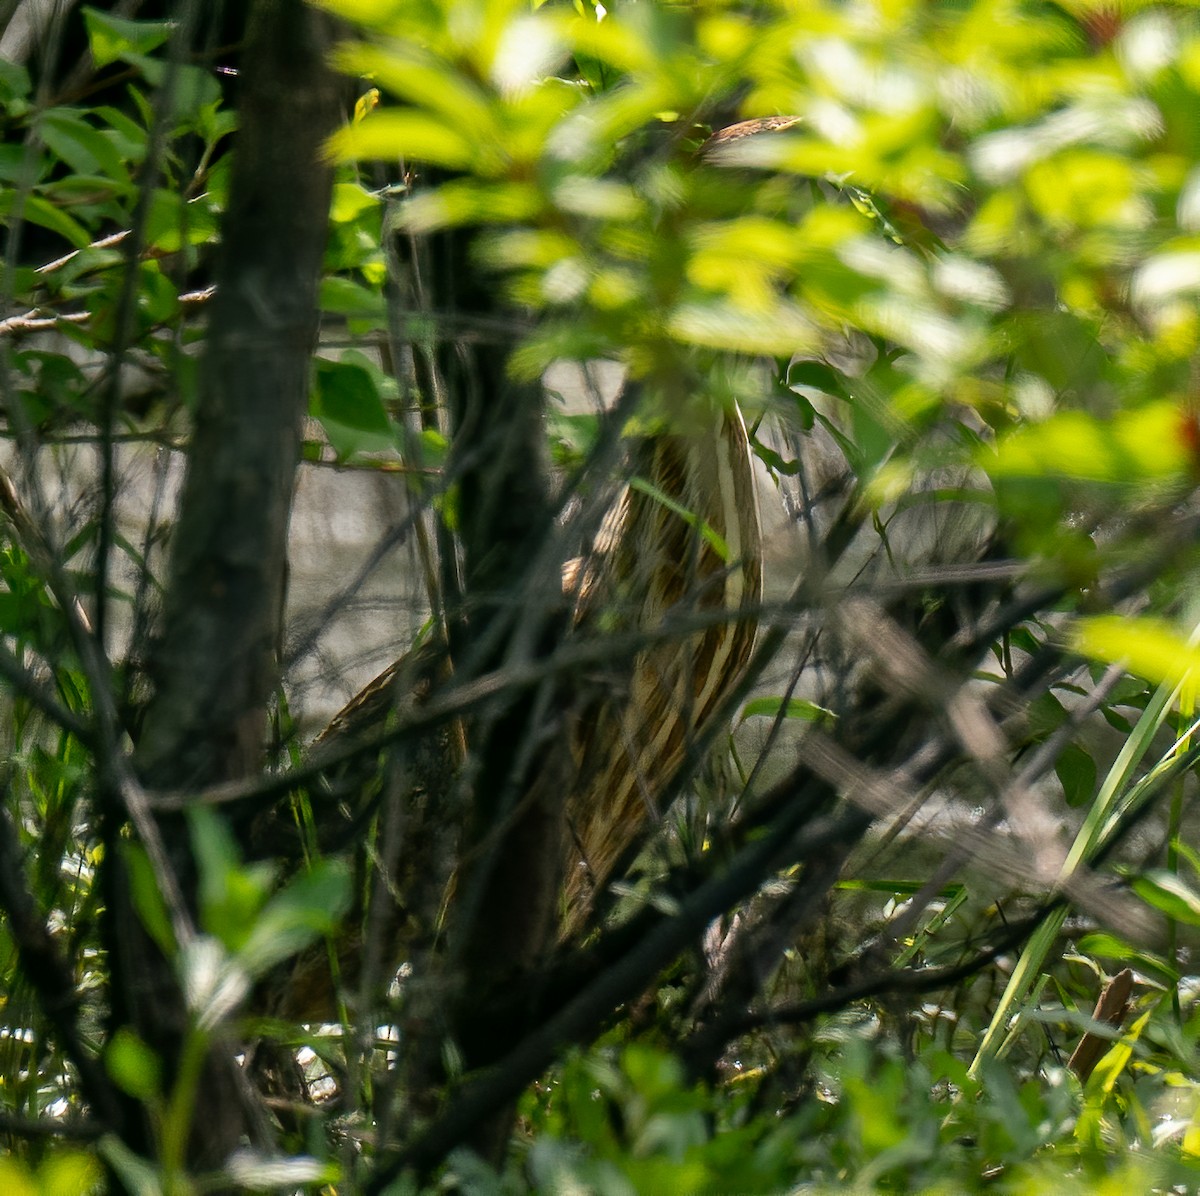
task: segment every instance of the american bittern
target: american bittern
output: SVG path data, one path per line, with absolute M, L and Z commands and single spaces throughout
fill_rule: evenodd
M 597 896 L 661 810 L 662 797 L 690 748 L 743 679 L 755 636 L 755 615 L 762 592 L 762 545 L 749 441 L 738 410 L 702 404 L 703 416 L 691 411 L 688 429 L 669 428 L 640 442 L 631 467 L 635 478 L 606 520 L 601 549 L 578 574 L 574 633 L 602 635 L 614 629 L 643 633 L 652 644 L 613 669 L 610 679 L 578 703 L 570 732 L 574 778 L 564 795 L 566 823 L 561 938 L 573 937 L 585 928 Z M 435 670 L 412 670 L 404 659 L 381 674 L 338 714 L 319 742 L 342 741 L 380 723 L 395 707 L 420 703 L 420 693 L 395 691 L 419 674 L 422 693 L 431 687 Z M 789 127 L 793 118 L 774 118 L 722 130 L 700 152 L 707 159 L 723 146 L 757 132 Z M 330 1002 L 314 996 L 312 967 L 304 967 L 308 997 L 292 992 L 286 1011 L 300 1019 L 328 1015 Z M 450 772 L 468 744 L 426 754 Z M 450 778 L 419 778 L 424 791 L 450 788 Z
M 686 433 L 666 433 L 648 440 L 640 453 L 638 476 L 644 484 L 628 490 L 621 500 L 612 547 L 604 556 L 580 610 L 580 624 L 589 631 L 614 611 L 625 625 L 647 633 L 666 629 L 673 618 L 685 624 L 690 614 L 727 614 L 681 639 L 666 637 L 634 658 L 624 688 L 607 696 L 575 726 L 578 777 L 567 804 L 573 855 L 565 877 L 565 930 L 579 927 L 596 892 L 602 887 L 650 817 L 660 815 L 659 796 L 683 763 L 685 751 L 740 682 L 756 635 L 753 611 L 762 596 L 761 539 L 748 438 L 739 411 L 715 412 L 712 426 Z
M 755 637 L 755 612 L 762 594 L 761 539 L 749 443 L 741 414 L 733 408 L 713 411 L 707 426 L 645 438 L 634 453 L 635 484 L 627 487 L 606 521 L 600 552 L 572 577 L 577 603 L 574 630 L 582 636 L 635 631 L 662 638 L 610 672 L 590 700 L 584 699 L 571 727 L 574 780 L 565 799 L 569 834 L 565 846 L 562 936 L 582 928 L 594 900 L 646 826 L 661 814 L 660 797 L 684 761 L 685 754 L 742 679 Z M 317 742 L 318 749 L 348 741 L 379 725 L 398 708 L 413 710 L 451 673 L 443 648 L 434 643 L 390 666 L 341 710 Z M 458 725 L 434 735 L 428 747 L 419 749 L 408 771 L 419 804 L 448 789 L 466 750 Z

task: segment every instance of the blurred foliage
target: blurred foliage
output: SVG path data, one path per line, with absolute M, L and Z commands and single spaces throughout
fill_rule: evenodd
M 1005 1193 L 1152 1191 L 1178 1184 L 1190 1189 L 1200 1177 L 1200 1161 L 1190 1156 L 1175 1160 L 1161 1150 L 1162 1135 L 1144 1132 L 1153 1121 L 1166 1122 L 1182 1104 L 1173 1077 L 1149 1067 L 1137 1083 L 1130 1076 L 1115 1096 L 1121 1066 L 1110 1065 L 1108 1086 L 1097 1082 L 1085 1090 L 1060 1066 L 1022 1084 L 1009 1067 L 991 1064 L 982 1078 L 973 1080 L 957 1055 L 927 1039 L 903 1055 L 878 1025 L 845 1015 L 819 1027 L 813 1037 L 813 1092 L 799 1110 L 763 1110 L 753 1098 L 753 1076 L 737 1068 L 720 1091 L 688 1086 L 672 1056 L 638 1045 L 573 1060 L 529 1101 L 530 1144 L 522 1165 L 539 1191 L 583 1190 L 612 1196 L 679 1191 L 959 1192 L 988 1187 Z M 506 1180 L 478 1190 L 521 1191 L 525 1180 L 516 1170 Z M 458 1160 L 459 1175 L 472 1184 L 469 1160 Z
M 684 423 L 735 397 L 753 425 L 779 420 L 797 442 L 825 435 L 852 474 L 852 503 L 884 543 L 907 510 L 955 503 L 979 507 L 1023 583 L 1045 586 L 1053 600 L 998 636 L 979 681 L 995 687 L 1044 652 L 1068 650 L 1097 663 L 1031 698 L 1008 745 L 1019 762 L 1049 743 L 1069 849 L 1062 880 L 1115 851 L 1157 802 L 1171 810 L 1124 864 L 1127 893 L 1167 929 L 1161 941 L 1133 942 L 1065 912 L 995 971 L 934 996 L 900 992 L 746 1033 L 708 1085 L 689 1081 L 677 1057 L 678 997 L 666 984 L 655 998 L 662 1025 L 639 1037 L 625 1021 L 594 1049 L 572 1055 L 523 1096 L 518 1149 L 503 1176 L 460 1154 L 447 1167 L 465 1190 L 631 1193 L 713 1191 L 1152 1191 L 1200 1184 L 1200 1080 L 1195 927 L 1200 924 L 1200 866 L 1183 813 L 1195 794 L 1196 564 L 1190 525 L 1200 453 L 1195 361 L 1200 342 L 1200 19 L 1191 5 L 1013 0 L 594 4 L 500 0 L 321 0 L 354 27 L 336 59 L 363 97 L 329 150 L 339 162 L 321 296 L 327 332 L 314 373 L 307 457 L 350 465 L 440 464 L 446 445 L 430 427 L 410 436 L 411 400 L 384 348 L 397 329 L 418 350 L 434 338 L 433 313 L 393 308 L 388 238 L 478 228 L 473 265 L 525 318 L 509 367 L 526 379 L 561 361 L 619 361 L 658 404 L 646 417 Z M 52 441 L 97 424 L 110 379 L 97 353 L 137 361 L 145 384 L 118 412 L 123 432 L 175 442 L 185 434 L 237 123 L 216 75 L 179 64 L 164 108 L 170 24 L 86 10 L 93 66 L 123 72 L 119 101 L 47 103 L 22 65 L 0 62 L 0 221 L 5 229 L 6 434 Z M 330 930 L 352 882 L 328 861 L 276 890 L 273 870 L 244 860 L 221 823 L 199 818 L 191 826 L 201 877 L 202 939 L 179 949 L 148 863 L 130 848 L 139 916 L 178 958 L 201 1039 L 279 958 Z M 2 732 L 8 799 L 36 903 L 92 996 L 105 984 L 96 921 L 92 747 L 48 722 L 17 684 Z M 766 995 L 787 1003 L 820 995 L 822 949 L 843 962 L 868 942 L 893 966 L 955 967 L 1007 916 L 989 883 L 947 886 L 891 939 L 937 863 L 918 854 L 878 861 L 865 851 L 830 902 L 831 946 L 794 945 Z M 82 1112 L 71 1065 L 22 979 L 8 925 L 0 923 L 0 1113 L 69 1120 Z M 61 604 L 13 537 L 0 552 L 0 626 L 6 649 L 74 715 L 91 707 Z M 162 1116 L 165 1154 L 182 1150 L 197 1078 L 167 1075 L 134 1034 L 105 1035 L 92 1001 L 86 1025 L 117 1085 Z M 88 1191 L 102 1158 L 131 1185 L 149 1179 L 110 1142 L 96 1154 L 20 1137 L 20 1157 L 0 1161 L 6 1192 Z M 1063 1068 L 1104 974 L 1135 968 L 1140 989 L 1125 1031 L 1084 1086 Z M 742 719 L 837 727 L 834 708 L 790 693 L 754 698 Z M 289 1145 L 318 1159 L 292 1183 L 334 1182 L 344 1127 L 295 1131 Z M 550 411 L 553 453 L 565 470 L 585 459 L 596 418 Z M 1097 705 L 1119 748 L 1073 715 L 1112 662 L 1125 670 Z M 88 518 L 59 561 L 88 598 Z M 709 141 L 734 120 L 794 117 L 770 136 Z M 781 488 L 803 468 L 764 437 L 755 450 Z M 314 1039 L 308 1050 L 344 1079 L 353 1048 Z M 1102 583 L 1117 570 L 1140 579 L 1111 611 Z M 153 570 L 139 547 L 116 545 L 141 576 Z

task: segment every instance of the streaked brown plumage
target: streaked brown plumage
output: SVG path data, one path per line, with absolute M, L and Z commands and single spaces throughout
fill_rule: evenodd
M 572 729 L 575 778 L 565 797 L 569 833 L 565 846 L 561 938 L 570 938 L 585 930 L 595 899 L 629 850 L 662 814 L 661 797 L 682 763 L 687 748 L 742 679 L 755 637 L 755 611 L 761 596 L 761 541 L 749 445 L 741 416 L 735 409 L 713 413 L 713 427 L 646 438 L 636 451 L 635 477 L 606 522 L 607 548 L 585 564 L 578 599 L 575 633 L 585 635 L 634 630 L 662 638 L 596 681 L 595 696 L 581 701 Z M 438 731 L 409 759 L 409 835 L 404 858 L 389 886 L 400 898 L 389 928 L 389 966 L 400 964 L 413 937 L 427 940 L 435 928 L 413 924 L 411 904 L 437 909 L 442 895 L 426 893 L 424 901 L 412 902 L 410 892 L 429 883 L 417 873 L 429 865 L 441 802 L 466 754 L 459 724 Z M 379 728 L 390 714 L 415 709 L 450 670 L 442 649 L 430 644 L 389 667 L 338 714 L 314 746 L 319 752 Z M 280 1016 L 307 1021 L 336 1017 L 332 968 L 324 950 L 299 961 L 273 1003 Z M 337 967 L 343 986 L 355 983 L 361 942 L 355 931 L 338 948 Z M 333 787 L 379 785 L 378 776 L 333 777 Z M 727 614 L 699 630 L 687 631 L 689 618 Z
M 564 796 L 569 834 L 565 848 L 561 939 L 585 932 L 596 898 L 651 823 L 661 817 L 663 794 L 684 761 L 686 752 L 743 679 L 753 646 L 762 587 L 762 546 L 748 437 L 739 411 L 703 406 L 709 415 L 698 422 L 692 410 L 690 430 L 668 430 L 643 440 L 634 456 L 633 479 L 606 522 L 603 548 L 579 568 L 565 570 L 564 585 L 577 599 L 575 635 L 602 635 L 616 629 L 643 633 L 654 641 L 630 661 L 616 662 L 610 676 L 597 679 L 593 696 L 581 695 L 571 732 L 575 777 Z M 338 713 L 317 744 L 346 741 L 381 723 L 393 709 L 419 704 L 434 678 L 426 668 L 418 692 L 397 692 L 411 674 L 407 656 L 380 675 Z M 333 1004 L 328 962 L 298 966 L 304 979 L 279 1012 L 298 1021 L 329 1017 Z M 720 147 L 756 133 L 791 128 L 796 118 L 782 117 L 736 124 L 714 135 L 698 155 L 713 160 Z M 441 746 L 420 756 L 450 774 L 467 751 L 458 726 L 441 732 Z M 451 790 L 452 775 L 413 778 L 424 794 Z M 338 956 L 343 978 L 354 972 L 354 943 L 339 944 Z M 708 625 L 688 631 L 688 619 L 704 615 Z M 397 930 L 396 966 L 403 958 L 403 933 Z M 396 925 L 406 920 L 407 911 L 397 911 Z M 436 814 L 437 798 L 425 806 Z
M 648 821 L 661 815 L 660 796 L 682 764 L 687 747 L 741 680 L 756 636 L 753 612 L 761 597 L 761 539 L 748 440 L 739 412 L 716 412 L 713 427 L 689 433 L 665 433 L 643 444 L 638 475 L 645 485 L 629 489 L 621 500 L 609 550 L 603 555 L 580 613 L 581 628 L 603 634 L 602 624 L 649 633 L 664 631 L 664 639 L 637 655 L 622 684 L 582 715 L 575 730 L 578 777 L 567 805 L 572 841 L 566 874 L 564 933 L 580 928 L 595 895 Z M 689 616 L 725 611 L 729 617 L 681 637 L 669 634 L 672 621 L 686 627 Z

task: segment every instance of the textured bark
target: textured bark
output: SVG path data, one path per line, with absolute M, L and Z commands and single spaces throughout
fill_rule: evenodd
M 468 992 L 487 991 L 506 975 L 531 965 L 550 939 L 565 832 L 564 798 L 568 781 L 566 736 L 555 703 L 540 704 L 532 694 L 477 716 L 468 739 L 473 755 L 473 824 L 469 829 L 459 931 Z M 466 619 L 459 655 L 468 668 L 486 670 L 549 653 L 566 624 L 558 567 L 537 561 L 550 523 L 551 500 L 539 387 L 517 386 L 502 378 L 502 357 L 495 370 L 484 366 L 476 376 L 490 381 L 494 391 L 473 396 L 468 407 L 456 413 L 457 441 L 471 460 L 464 461 L 460 503 Z
M 516 382 L 507 375 L 508 352 L 516 339 L 515 318 L 500 299 L 499 282 L 471 260 L 472 234 L 459 232 L 427 239 L 415 247 L 414 266 L 428 276 L 421 280 L 425 298 L 435 312 L 452 312 L 468 336 L 455 340 L 453 332 L 434 349 L 433 376 L 421 380 L 426 389 L 445 396 L 454 439 L 449 471 L 457 479 L 457 535 L 461 551 L 461 600 L 447 608 L 448 635 L 455 671 L 467 677 L 551 652 L 568 623 L 558 563 L 542 556 L 552 526 L 553 494 L 543 425 L 543 392 L 539 383 Z M 466 727 L 468 757 L 463 779 L 469 791 L 466 831 L 443 986 L 449 1030 L 461 1046 L 466 1063 L 473 1067 L 496 1044 L 475 1042 L 473 1012 L 489 993 L 534 966 L 553 936 L 565 835 L 564 799 L 570 760 L 560 705 L 549 691 L 502 698 L 473 716 Z M 475 1143 L 488 1156 L 501 1155 L 510 1128 L 507 1115 L 498 1116 Z M 495 331 L 515 320 L 511 338 Z
M 239 138 L 199 405 L 173 551 L 161 641 L 153 664 L 157 689 L 137 753 L 143 779 L 153 787 L 205 784 L 244 775 L 259 764 L 266 702 L 275 688 L 286 563 L 286 532 L 317 327 L 316 295 L 327 226 L 332 169 L 321 158 L 322 141 L 333 130 L 338 111 L 338 85 L 325 63 L 325 21 L 297 0 L 260 0 L 245 67 Z
M 317 326 L 317 290 L 327 227 L 332 171 L 320 152 L 340 113 L 338 84 L 327 65 L 329 22 L 297 0 L 260 0 L 251 6 L 241 80 L 240 129 L 195 425 L 171 560 L 160 638 L 150 664 L 156 689 L 134 757 L 141 780 L 149 789 L 182 789 L 247 776 L 262 764 L 266 706 L 277 684 L 289 512 Z M 128 889 L 112 858 L 109 891 L 115 1025 L 130 1025 L 161 1057 L 167 1079 L 175 1079 L 190 1018 L 174 967 L 152 944 L 128 907 Z M 211 1039 L 197 1094 L 207 1112 L 194 1120 L 188 1160 L 191 1167 L 218 1167 L 245 1137 L 261 1141 L 258 1117 L 228 1043 L 217 1032 Z M 178 815 L 158 825 L 184 906 L 194 906 L 195 879 L 185 822 Z M 154 1149 L 149 1130 L 134 1148 Z

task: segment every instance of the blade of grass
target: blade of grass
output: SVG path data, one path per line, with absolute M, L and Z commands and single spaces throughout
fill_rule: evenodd
M 1129 812 L 1134 791 L 1146 792 L 1146 785 L 1129 786 L 1130 779 L 1170 715 L 1183 686 L 1163 683 L 1156 690 L 1122 748 L 1102 784 L 1062 866 L 1060 880 L 1072 876 L 1111 834 L 1120 821 L 1113 816 Z M 982 1065 L 1008 1050 L 1016 1038 L 1006 1030 L 1017 1007 L 1025 1004 L 1064 925 L 1068 912 L 1067 906 L 1060 906 L 1048 915 L 1030 938 L 1016 964 L 969 1070 L 971 1078 L 978 1078 Z M 1153 771 L 1174 760 L 1179 743 Z

